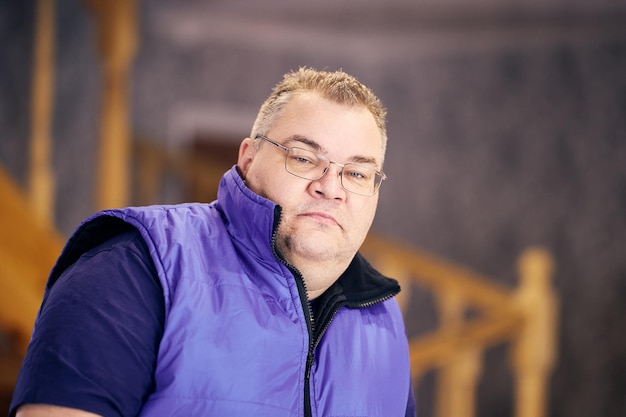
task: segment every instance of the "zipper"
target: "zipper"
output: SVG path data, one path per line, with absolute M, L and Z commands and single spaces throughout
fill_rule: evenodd
M 294 276 L 298 290 L 300 299 L 306 322 L 309 339 L 309 344 L 305 366 L 304 383 L 304 417 L 312 417 L 310 382 L 311 371 L 315 360 L 315 351 L 325 333 L 329 327 L 338 311 L 342 307 L 347 305 L 351 308 L 365 308 L 385 301 L 394 297 L 400 291 L 393 291 L 376 298 L 358 303 L 339 302 L 334 305 L 330 313 L 320 329 L 316 333 L 316 326 L 305 282 L 301 273 L 297 268 L 286 261 L 276 249 L 276 238 L 277 232 L 282 216 L 282 210 L 280 206 L 275 205 L 274 222 L 271 240 L 271 247 L 274 255 Z
M 311 305 L 308 299 L 308 294 L 302 274 L 296 267 L 288 263 L 276 249 L 276 238 L 277 232 L 282 216 L 282 210 L 280 206 L 276 204 L 274 215 L 274 222 L 271 240 L 271 246 L 274 256 L 294 275 L 297 286 L 302 307 L 305 316 L 305 320 L 309 337 L 309 344 L 305 366 L 304 383 L 304 417 L 312 417 L 311 401 L 310 396 L 310 379 L 311 369 L 314 362 L 316 344 L 314 340 L 315 326 Z
M 305 380 L 304 417 L 311 417 L 312 415 L 310 396 L 310 379 L 311 371 L 315 358 L 315 351 L 323 336 L 329 327 L 338 311 L 343 306 L 347 303 L 337 303 L 332 309 L 330 314 L 324 324 L 316 335 L 314 331 L 314 326 L 311 327 L 310 340 L 312 340 L 309 346 L 309 351 L 307 357 L 305 372 Z M 378 303 L 383 302 L 395 296 L 397 292 L 391 293 L 381 297 L 357 304 L 355 308 L 363 308 L 371 306 Z M 309 303 L 307 301 L 307 306 L 309 306 L 309 314 L 312 325 L 314 324 Z M 302 282 L 304 290 L 305 288 L 304 282 L 300 274 L 300 279 Z
M 355 308 L 366 308 L 374 305 L 388 300 L 392 298 L 397 295 L 399 291 L 394 291 L 381 297 L 371 300 L 356 304 Z
M 330 314 L 328 318 L 319 332 L 316 336 L 313 345 L 313 350 L 315 350 L 320 342 L 327 329 L 328 329 L 334 318 L 339 309 L 348 303 L 337 303 L 332 309 Z M 357 304 L 350 307 L 358 309 L 362 308 L 366 308 L 374 305 L 388 300 L 394 297 L 398 292 L 393 292 L 383 296 Z

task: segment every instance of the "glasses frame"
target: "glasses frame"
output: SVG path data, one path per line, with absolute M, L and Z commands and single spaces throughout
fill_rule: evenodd
M 375 182 L 373 193 L 367 194 L 356 192 L 345 187 L 343 183 L 343 170 L 346 165 L 352 165 L 361 166 L 361 165 L 352 163 L 344 164 L 332 161 L 323 154 L 311 150 L 298 147 L 287 147 L 270 139 L 263 135 L 257 134 L 254 139 L 261 139 L 286 152 L 285 155 L 285 160 L 284 169 L 290 174 L 300 178 L 312 181 L 317 181 L 324 177 L 329 170 L 330 165 L 334 164 L 340 167 L 339 175 L 340 177 L 340 184 L 345 191 L 358 195 L 369 197 L 374 196 L 379 191 L 383 181 L 387 179 L 387 175 L 382 171 L 375 169 L 375 173 L 380 177 L 380 181 Z M 287 164 L 288 156 L 292 149 L 296 149 L 316 154 L 320 159 L 328 161 L 328 165 L 324 170 L 321 176 L 317 178 L 307 178 L 289 171 Z

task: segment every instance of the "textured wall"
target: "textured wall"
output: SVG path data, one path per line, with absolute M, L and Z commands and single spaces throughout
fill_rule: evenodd
M 514 285 L 514 258 L 528 245 L 542 244 L 554 253 L 557 265 L 556 286 L 562 299 L 559 365 L 553 383 L 553 416 L 622 415 L 626 412 L 624 389 L 626 339 L 624 335 L 626 264 L 623 242 L 626 232 L 626 42 L 600 41 L 585 45 L 561 44 L 525 49 L 510 48 L 477 54 L 446 57 L 432 61 L 412 61 L 414 90 L 398 84 L 404 75 L 387 77 L 381 85 L 389 89 L 396 111 L 393 131 L 403 143 L 391 148 L 388 160 L 391 178 L 409 178 L 413 180 L 386 184 L 377 228 Z M 484 397 L 485 415 L 504 416 L 488 395 Z M 499 391 L 503 385 L 484 386 L 485 393 Z M 408 219 L 399 225 L 397 219 Z
M 174 8 L 161 1 L 141 2 L 141 44 L 133 73 L 134 130 L 163 143 L 172 143 L 197 129 L 246 136 L 256 108 L 283 72 L 305 65 L 333 69 L 342 67 L 372 86 L 388 105 L 390 142 L 385 170 L 390 178 L 384 185 L 375 229 L 476 270 L 506 285 L 517 285 L 514 266 L 517 255 L 528 245 L 542 244 L 555 254 L 557 265 L 555 284 L 562 300 L 559 361 L 552 383 L 550 416 L 626 416 L 626 335 L 626 258 L 623 241 L 626 236 L 626 44 L 624 7 L 616 2 L 571 2 L 568 9 L 555 0 L 537 7 L 519 1 L 507 9 L 492 9 L 486 0 L 458 15 L 446 9 L 406 8 L 346 13 L 284 9 L 251 13 L 241 2 L 233 2 L 242 9 L 234 14 L 225 1 L 200 4 L 189 0 Z M 93 27 L 88 15 L 77 2 L 58 2 L 59 32 L 54 164 L 58 177 L 57 222 L 65 234 L 93 210 L 93 169 L 97 124 L 99 71 L 93 46 Z M 21 181 L 25 180 L 32 39 L 32 3 L 2 2 L 0 6 L 0 34 L 4 46 L 0 52 L 0 163 Z M 510 416 L 510 383 L 504 348 L 497 347 L 487 353 L 487 368 L 480 389 L 479 416 Z M 418 295 L 408 326 L 413 333 L 433 325 L 426 296 Z M 422 409 L 428 413 L 430 401 L 424 397 Z

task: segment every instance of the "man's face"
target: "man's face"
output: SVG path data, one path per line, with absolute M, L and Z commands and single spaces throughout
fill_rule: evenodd
M 285 170 L 286 152 L 265 141 L 256 151 L 251 139 L 245 139 L 241 146 L 238 164 L 250 189 L 280 205 L 282 209 L 282 219 L 279 225 L 276 242 L 279 250 L 286 260 L 297 267 L 301 262 L 322 261 L 335 261 L 339 264 L 350 261 L 364 240 L 373 220 L 378 202 L 378 194 L 368 197 L 351 193 L 342 188 L 339 175 L 340 167 L 331 163 L 329 170 L 321 179 L 313 181 L 296 177 Z M 266 136 L 270 139 L 287 147 L 298 147 L 322 153 L 332 161 L 344 164 L 349 162 L 362 163 L 380 170 L 383 158 L 381 134 L 372 115 L 365 109 L 348 108 L 324 99 L 312 92 L 294 97 L 287 105 Z

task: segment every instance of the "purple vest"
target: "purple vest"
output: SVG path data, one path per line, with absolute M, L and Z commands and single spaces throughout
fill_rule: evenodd
M 147 243 L 164 291 L 166 314 L 164 334 L 160 345 L 155 373 L 156 389 L 149 397 L 139 416 L 212 416 L 281 417 L 305 415 L 305 393 L 310 393 L 310 416 L 404 416 L 409 398 L 410 384 L 408 346 L 400 310 L 394 298 L 363 308 L 339 308 L 316 348 L 314 357 L 309 355 L 310 341 L 308 320 L 295 277 L 290 270 L 274 256 L 271 241 L 278 214 L 275 204 L 251 192 L 233 167 L 222 179 L 217 204 L 190 204 L 111 210 L 98 214 L 118 217 L 138 228 Z M 314 359 L 307 375 L 307 358 Z

